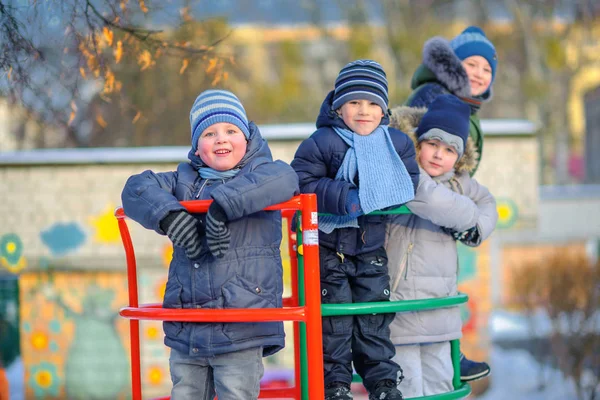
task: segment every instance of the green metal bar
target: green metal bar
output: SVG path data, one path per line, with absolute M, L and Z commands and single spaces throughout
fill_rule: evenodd
M 299 326 L 300 354 L 301 382 L 295 382 L 296 385 L 301 384 L 301 400 L 308 400 L 308 375 L 307 344 L 306 323 L 300 321 Z M 298 250 L 297 254 L 298 292 L 298 296 L 299 306 L 305 306 L 305 281 L 304 277 L 305 273 L 304 266 L 304 256 Z M 301 213 L 299 210 L 296 214 L 297 218 L 296 223 L 296 239 L 297 249 L 299 249 L 302 244 L 301 217 Z
M 355 303 L 347 304 L 321 304 L 322 316 L 331 316 L 354 315 L 415 311 L 420 311 L 448 307 L 459 305 L 468 301 L 468 296 L 462 292 L 457 295 L 443 298 L 411 300 L 407 300 L 383 302 Z
M 397 208 L 386 210 L 380 210 L 369 213 L 368 215 L 377 215 L 406 214 L 412 214 L 412 212 L 404 205 L 401 206 Z
M 451 358 L 452 360 L 454 373 L 453 378 L 453 385 L 454 389 L 458 389 L 461 385 L 460 370 L 460 344 L 459 340 L 450 340 L 451 350 Z
M 407 214 L 412 214 L 412 212 L 404 205 L 401 206 L 393 209 L 384 210 L 380 210 L 374 211 L 368 214 L 369 215 L 386 215 Z M 318 213 L 319 216 L 323 216 L 332 215 L 334 214 L 322 213 Z

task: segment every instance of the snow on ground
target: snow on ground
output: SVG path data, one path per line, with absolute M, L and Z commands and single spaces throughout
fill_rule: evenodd
M 479 400 L 498 400 L 502 399 L 521 400 L 551 400 L 556 399 L 566 400 L 577 399 L 574 382 L 570 379 L 565 379 L 560 370 L 547 366 L 542 366 L 526 349 L 507 349 L 506 346 L 500 347 L 498 343 L 502 342 L 506 343 L 512 341 L 516 342 L 531 339 L 540 339 L 548 337 L 551 331 L 551 322 L 547 315 L 541 312 L 535 313 L 532 317 L 533 324 L 524 315 L 506 311 L 495 311 L 491 316 L 489 323 L 491 339 L 496 344 L 492 346 L 489 360 L 492 370 L 491 384 L 489 390 L 483 395 L 478 397 Z M 545 385 L 540 389 L 541 379 Z M 600 387 L 596 388 L 600 396 Z
M 490 354 L 490 364 L 492 371 L 490 389 L 483 395 L 478 397 L 478 400 L 555 400 L 565 400 L 576 399 L 575 389 L 572 382 L 565 381 L 560 371 L 553 369 L 545 370 L 545 380 L 548 386 L 538 391 L 540 366 L 530 353 L 523 349 L 507 350 L 493 345 Z

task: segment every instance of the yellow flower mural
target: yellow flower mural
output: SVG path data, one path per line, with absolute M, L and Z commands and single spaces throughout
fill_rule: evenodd
M 162 329 L 160 329 L 155 326 L 151 326 L 146 329 L 146 337 L 149 339 L 153 340 L 159 338 L 160 335 L 162 331 Z
M 32 333 L 31 340 L 32 347 L 37 350 L 44 350 L 48 348 L 49 341 L 48 336 L 46 333 L 37 331 Z
M 56 365 L 46 362 L 42 362 L 32 366 L 29 372 L 30 376 L 29 383 L 34 392 L 36 398 L 56 397 L 59 393 L 59 382 Z
M 0 237 L 0 266 L 12 273 L 17 273 L 24 269 L 27 264 L 25 259 L 22 255 L 23 251 L 23 245 L 19 236 L 10 232 Z
M 159 367 L 155 366 L 148 368 L 148 381 L 153 385 L 159 385 L 163 383 L 164 374 L 162 369 Z
M 101 214 L 90 218 L 90 222 L 95 228 L 96 232 L 94 238 L 95 242 L 106 243 L 116 243 L 120 242 L 120 234 L 116 218 L 114 216 L 114 212 L 115 206 L 112 204 L 108 204 Z
M 503 229 L 509 228 L 514 225 L 518 218 L 518 208 L 514 201 L 504 198 L 497 198 L 497 206 L 498 218 L 497 227 Z

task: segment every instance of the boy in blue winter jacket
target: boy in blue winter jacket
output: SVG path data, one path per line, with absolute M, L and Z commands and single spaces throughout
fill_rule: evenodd
M 380 215 L 366 216 L 372 211 L 405 203 L 413 198 L 419 177 L 414 145 L 404 133 L 389 127 L 387 78 L 381 65 L 372 60 L 357 60 L 346 65 L 337 77 L 334 90 L 329 93 L 323 103 L 316 124 L 318 129 L 300 145 L 291 164 L 300 177 L 300 188 L 303 193 L 317 193 L 318 212 L 328 214 L 319 216 L 320 272 L 321 276 L 322 304 L 340 303 L 389 301 L 389 280 L 385 248 L 385 217 Z M 403 399 L 395 384 L 401 376 L 401 369 L 392 359 L 395 352 L 390 339 L 389 325 L 394 318 L 394 314 L 323 317 L 323 342 L 326 400 L 352 399 L 350 388 L 353 364 L 369 394 L 369 399 Z
M 174 247 L 163 304 L 164 308 L 273 308 L 282 306 L 282 264 L 280 254 L 281 230 L 281 215 L 279 211 L 262 211 L 265 207 L 285 201 L 298 193 L 298 177 L 291 167 L 282 161 L 273 162 L 270 150 L 255 124 L 248 122 L 243 105 L 233 93 L 222 90 L 208 90 L 198 96 L 190 112 L 192 147 L 188 155 L 190 162 L 178 164 L 177 171 L 160 173 L 145 171 L 128 179 L 122 194 L 123 207 L 126 215 L 146 227 L 169 237 Z M 283 322 L 237 323 L 196 323 L 164 322 L 165 344 L 171 348 L 170 368 L 173 385 L 171 399 L 213 399 L 216 394 L 220 400 L 257 399 L 263 370 L 262 357 L 275 353 L 284 347 Z M 213 200 L 205 216 L 189 214 L 179 201 L 196 199 Z

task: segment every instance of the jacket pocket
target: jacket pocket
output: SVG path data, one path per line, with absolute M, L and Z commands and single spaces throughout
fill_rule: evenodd
M 183 286 L 178 277 L 176 273 L 170 274 L 170 275 L 166 285 L 163 303 L 163 308 L 183 308 L 182 298 Z
M 269 308 L 276 307 L 276 299 L 274 294 L 267 291 L 263 286 L 243 277 L 236 275 L 235 277 L 224 283 L 221 289 L 224 299 L 224 308 Z
M 223 308 L 277 308 L 275 294 L 268 292 L 263 286 L 242 277 L 237 276 L 224 284 L 221 289 L 224 300 Z M 278 323 L 252 322 L 250 323 L 225 323 L 223 329 L 223 333 L 232 341 L 238 341 L 256 337 L 279 334 Z
M 391 288 L 391 292 L 395 292 L 399 284 L 401 279 L 407 280 L 408 276 L 408 270 L 409 258 L 411 253 L 414 246 L 413 242 L 408 244 L 407 250 L 404 253 L 396 273 L 392 281 Z

